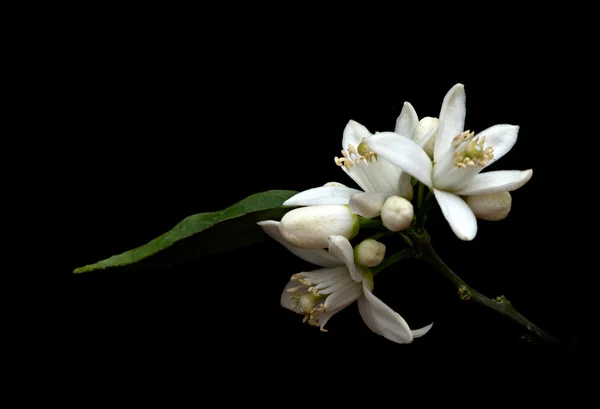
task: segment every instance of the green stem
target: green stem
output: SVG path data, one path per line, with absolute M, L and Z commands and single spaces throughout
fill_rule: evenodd
M 486 307 L 490 308 L 511 319 L 548 342 L 559 342 L 556 338 L 541 329 L 530 321 L 515 309 L 510 302 L 503 295 L 492 300 L 471 287 L 451 270 L 443 261 L 434 250 L 430 243 L 430 238 L 429 233 L 425 232 L 420 234 L 416 233 L 411 234 L 413 241 L 418 252 L 418 257 L 425 259 L 445 277 L 456 285 L 461 300 L 472 300 Z
M 371 268 L 372 275 L 375 275 L 384 269 L 390 266 L 395 263 L 405 259 L 415 257 L 416 255 L 415 251 L 411 249 L 405 249 L 391 255 L 392 256 L 385 257 L 383 261 L 377 266 Z
M 423 205 L 423 203 L 424 197 L 423 199 L 424 191 L 424 184 L 420 182 L 419 181 L 418 187 L 417 206 L 418 209 L 421 209 Z
M 379 232 L 374 234 L 367 238 L 374 240 L 379 240 L 385 237 L 391 236 L 396 234 L 395 232 L 387 231 L 382 231 L 384 232 Z
M 380 219 L 371 219 L 358 216 L 359 218 L 360 228 L 372 228 L 385 229 Z
M 418 187 L 417 200 L 417 207 L 415 213 L 415 228 L 418 233 L 424 232 L 424 227 L 427 216 L 426 215 L 428 207 L 428 204 L 431 200 L 431 191 L 425 199 L 424 194 L 425 185 L 419 181 Z
M 427 195 L 424 201 L 422 210 L 424 214 L 428 213 L 431 209 L 434 203 L 434 194 L 432 190 L 430 190 Z

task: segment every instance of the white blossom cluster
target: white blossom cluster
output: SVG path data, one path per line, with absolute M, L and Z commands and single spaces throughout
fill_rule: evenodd
M 516 142 L 519 126 L 505 124 L 495 125 L 477 133 L 464 129 L 466 111 L 464 86 L 458 83 L 445 95 L 438 118 L 426 117 L 419 119 L 412 105 L 406 101 L 392 132 L 371 133 L 365 126 L 350 120 L 343 132 L 341 157 L 335 157 L 335 162 L 361 189 L 353 188 L 334 182 L 298 193 L 285 202 L 284 206 L 300 206 L 285 214 L 281 221 L 270 220 L 259 222 L 264 231 L 299 257 L 320 267 L 316 270 L 294 274 L 282 293 L 280 305 L 304 316 L 305 322 L 322 328 L 334 314 L 356 301 L 363 320 L 373 332 L 397 343 L 409 343 L 428 332 L 432 325 L 412 331 L 406 321 L 372 293 L 374 287 L 371 269 L 381 263 L 385 255 L 386 245 L 370 238 L 354 245 L 350 242 L 359 232 L 359 218 L 380 218 L 382 225 L 393 233 L 410 229 L 414 219 L 413 198 L 413 182 L 420 182 L 432 192 L 448 224 L 460 240 L 473 240 L 477 232 L 477 219 L 497 221 L 508 216 L 512 203 L 510 192 L 524 185 L 532 177 L 532 170 L 483 171 L 511 150 Z

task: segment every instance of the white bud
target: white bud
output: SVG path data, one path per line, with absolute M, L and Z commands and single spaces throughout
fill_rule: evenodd
M 347 187 L 343 184 L 338 182 L 328 182 L 323 185 L 323 186 L 328 187 Z
M 490 221 L 497 221 L 502 220 L 507 217 L 511 209 L 512 202 L 512 198 L 509 192 L 498 192 L 490 194 L 469 196 L 465 200 L 477 218 Z
M 438 118 L 432 117 L 425 117 L 420 120 L 415 129 L 414 136 L 414 140 L 417 142 L 424 138 L 430 131 L 437 127 L 439 122 Z M 437 135 L 437 130 L 423 147 L 423 148 L 428 155 L 432 158 L 435 144 L 435 140 Z
M 348 203 L 351 210 L 355 213 L 366 218 L 373 218 L 379 216 L 383 205 L 387 197 L 384 193 L 371 192 L 366 193 L 355 193 L 351 195 Z
M 290 211 L 284 215 L 280 222 L 279 227 L 280 232 L 285 240 L 293 246 L 301 248 L 325 248 L 329 246 L 328 237 L 334 235 L 339 235 L 351 240 L 358 232 L 360 223 L 357 215 L 353 214 L 348 205 L 317 205 L 315 206 L 302 207 Z
M 354 252 L 355 260 L 358 264 L 368 267 L 373 267 L 379 265 L 382 261 L 385 255 L 386 248 L 385 244 L 372 239 L 365 239 L 358 245 L 354 248 Z
M 414 211 L 412 203 L 406 199 L 398 196 L 390 196 L 385 202 L 381 211 L 381 219 L 384 226 L 390 230 L 395 232 L 407 229 L 413 221 Z

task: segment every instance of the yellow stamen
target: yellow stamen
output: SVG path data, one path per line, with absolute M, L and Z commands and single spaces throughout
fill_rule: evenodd
M 354 155 L 358 155 L 358 153 L 354 146 L 351 144 L 349 144 L 348 147 L 348 151 L 349 153 Z M 360 145 L 359 146 L 360 148 Z
M 493 147 L 484 147 L 486 138 L 486 136 L 478 137 L 473 140 L 475 134 L 471 131 L 466 131 L 454 137 L 452 146 L 454 150 L 455 165 L 460 168 L 465 168 L 469 166 L 485 166 L 493 157 Z
M 363 140 L 356 149 L 352 144 L 348 144 L 347 150 L 343 150 L 341 151 L 343 158 L 334 157 L 334 161 L 338 167 L 344 166 L 348 172 L 353 166 L 358 165 L 361 161 L 370 162 L 374 159 L 373 158 L 377 159 L 377 154 L 372 152 Z

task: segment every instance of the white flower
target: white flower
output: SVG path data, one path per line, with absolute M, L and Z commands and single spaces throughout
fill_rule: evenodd
M 360 314 L 367 326 L 374 332 L 392 341 L 399 343 L 411 343 L 414 339 L 427 333 L 433 324 L 413 331 L 401 316 L 372 294 L 373 286 L 372 275 L 368 269 L 356 265 L 354 261 L 354 252 L 348 239 L 342 236 L 331 236 L 329 242 L 329 251 L 322 249 L 308 249 L 296 248 L 286 241 L 280 233 L 279 222 L 269 220 L 258 223 L 265 232 L 297 256 L 323 268 L 313 271 L 294 274 L 282 293 L 281 300 L 282 306 L 304 316 L 304 321 L 325 331 L 324 326 L 333 315 L 345 308 L 356 300 Z
M 506 154 L 516 143 L 519 127 L 507 124 L 495 125 L 475 135 L 472 131 L 463 132 L 466 112 L 464 86 L 458 83 L 446 94 L 441 108 L 433 157 L 433 163 L 421 146 L 411 140 L 394 133 L 386 133 L 376 134 L 366 139 L 364 150 L 381 157 L 401 168 L 432 189 L 443 213 L 454 233 L 462 240 L 472 240 L 477 234 L 477 222 L 474 213 L 461 196 L 473 196 L 499 192 L 509 192 L 522 186 L 532 177 L 532 170 L 520 171 L 515 170 L 495 171 L 480 173 L 484 169 Z
M 283 203 L 287 206 L 307 206 L 329 204 L 349 204 L 351 209 L 356 213 L 364 217 L 370 218 L 378 216 L 385 199 L 391 196 L 399 196 L 411 200 L 413 195 L 413 189 L 411 184 L 410 175 L 388 161 L 369 152 L 363 141 L 372 136 L 371 132 L 364 126 L 350 119 L 344 130 L 342 142 L 342 158 L 335 157 L 336 164 L 358 184 L 362 190 L 347 187 L 339 183 L 333 182 L 321 187 L 314 188 L 298 193 Z M 418 143 L 422 146 L 431 142 L 437 128 L 437 124 L 430 121 L 421 124 L 414 109 L 410 103 L 405 102 L 402 110 L 396 121 L 395 132 L 409 139 L 419 138 Z M 383 132 L 383 136 L 392 132 Z

